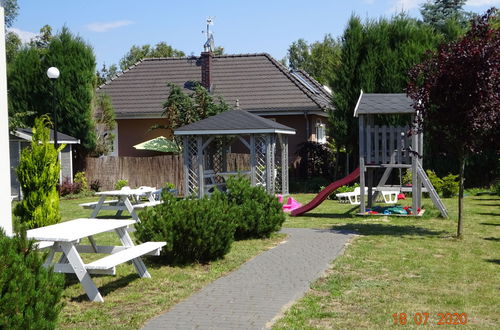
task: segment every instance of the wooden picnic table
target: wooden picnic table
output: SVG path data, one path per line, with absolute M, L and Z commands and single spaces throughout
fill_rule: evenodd
M 28 230 L 27 237 L 38 241 L 53 243 L 49 245 L 50 251 L 43 266 L 53 266 L 55 272 L 64 273 L 74 273 L 78 278 L 90 300 L 97 302 L 104 302 L 103 298 L 92 280 L 89 274 L 106 274 L 115 275 L 117 265 L 131 260 L 140 277 L 145 278 L 151 277 L 140 257 L 144 255 L 159 255 L 161 249 L 167 242 L 148 242 L 135 246 L 126 229 L 136 221 L 132 220 L 100 219 L 77 219 L 49 226 Z M 104 246 L 80 245 L 80 239 L 109 231 L 115 231 L 123 246 Z M 85 264 L 80 255 L 82 253 L 105 253 L 110 255 L 89 263 Z M 58 262 L 53 263 L 55 252 L 62 252 L 63 255 Z
M 93 210 L 90 218 L 96 218 L 101 210 L 116 210 L 116 216 L 120 216 L 123 211 L 128 211 L 134 220 L 139 221 L 139 218 L 135 209 L 140 209 L 149 206 L 154 206 L 160 204 L 161 202 L 155 200 L 153 194 L 156 190 L 156 188 L 150 187 L 144 187 L 139 189 L 125 189 L 108 191 L 98 192 L 95 194 L 101 197 L 98 202 L 85 203 L 79 205 L 85 208 L 92 208 Z M 146 202 L 136 201 L 136 196 L 144 196 L 149 200 Z M 109 198 L 116 198 L 112 200 L 106 200 Z

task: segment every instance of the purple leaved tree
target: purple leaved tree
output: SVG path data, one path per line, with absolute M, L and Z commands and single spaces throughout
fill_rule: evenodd
M 470 29 L 460 40 L 441 45 L 438 51 L 430 56 L 422 63 L 414 67 L 410 72 L 410 80 L 407 91 L 408 95 L 414 100 L 414 106 L 420 115 L 416 125 L 439 139 L 458 160 L 460 165 L 459 180 L 460 184 L 458 208 L 458 220 L 457 237 L 461 238 L 463 234 L 463 212 L 464 170 L 467 157 L 472 154 L 481 152 L 483 146 L 490 143 L 499 150 L 500 114 L 500 28 L 498 10 L 493 8 L 473 21 Z

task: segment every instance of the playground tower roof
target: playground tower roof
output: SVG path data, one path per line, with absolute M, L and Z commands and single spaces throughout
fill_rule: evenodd
M 368 93 L 366 94 L 361 91 L 360 97 L 354 112 L 354 116 L 357 117 L 361 114 L 411 114 L 416 112 L 412 106 L 413 100 L 406 96 L 408 95 L 402 93 L 394 94 L 374 94 Z

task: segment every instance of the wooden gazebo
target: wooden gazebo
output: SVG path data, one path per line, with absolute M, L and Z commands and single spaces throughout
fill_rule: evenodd
M 269 194 L 280 193 L 284 195 L 288 195 L 288 135 L 295 134 L 295 130 L 286 126 L 243 110 L 230 110 L 182 127 L 175 130 L 174 135 L 182 137 L 184 172 L 184 187 L 185 195 L 194 195 L 201 197 L 209 192 L 209 187 L 222 186 L 225 179 L 229 175 L 239 173 L 236 171 L 228 172 L 228 164 L 227 157 L 232 148 L 249 151 L 249 170 L 244 173 L 248 175 L 253 186 L 259 185 L 264 187 Z
M 359 118 L 359 153 L 360 175 L 360 214 L 365 214 L 366 208 L 365 202 L 368 202 L 368 208 L 372 207 L 374 193 L 382 190 L 399 189 L 402 187 L 386 186 L 387 181 L 393 169 L 411 169 L 412 175 L 412 206 L 414 215 L 418 215 L 417 209 L 422 207 L 422 187 L 426 188 L 434 204 L 440 211 L 443 217 L 447 217 L 447 211 L 422 167 L 423 157 L 423 134 L 412 129 L 410 125 L 415 121 L 417 114 L 412 106 L 413 101 L 404 94 L 364 94 L 362 90 L 353 115 Z M 410 115 L 406 126 L 399 126 L 377 125 L 375 117 L 385 115 Z M 378 184 L 374 185 L 374 175 L 377 170 L 384 170 Z M 365 187 L 368 187 L 368 196 L 365 195 Z

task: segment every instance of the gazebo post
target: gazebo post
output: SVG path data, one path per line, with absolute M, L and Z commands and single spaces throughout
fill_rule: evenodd
M 282 180 L 281 184 L 282 190 L 282 195 L 288 195 L 289 191 L 288 190 L 288 180 L 289 176 L 288 163 L 288 138 L 286 135 L 280 134 L 281 146 L 281 163 L 282 171 L 281 169 Z
M 204 169 L 203 148 L 203 136 L 198 136 L 196 137 L 197 149 L 197 155 L 196 159 L 197 159 L 198 181 L 198 197 L 201 198 L 204 196 Z
M 184 196 L 188 196 L 190 192 L 189 181 L 189 166 L 190 160 L 191 154 L 190 156 L 189 139 L 189 135 L 188 137 L 187 135 L 182 137 L 183 145 L 183 159 L 184 181 Z
M 256 185 L 256 147 L 255 134 L 250 134 L 250 156 L 251 176 L 251 185 L 254 186 Z
M 266 134 L 265 136 L 266 164 L 266 189 L 269 194 L 274 194 L 274 160 L 272 156 L 273 154 L 273 146 L 272 137 L 270 134 Z

